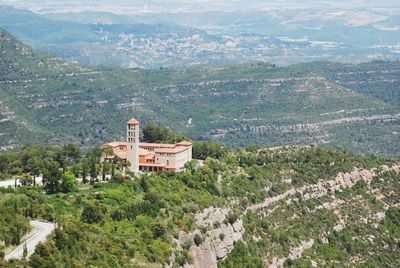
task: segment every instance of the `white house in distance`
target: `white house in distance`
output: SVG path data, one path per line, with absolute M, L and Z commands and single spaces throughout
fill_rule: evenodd
M 130 162 L 129 171 L 136 173 L 140 171 L 170 171 L 179 172 L 184 170 L 184 166 L 187 162 L 192 160 L 192 142 L 184 141 L 174 144 L 146 143 L 140 143 L 139 138 L 139 130 L 140 122 L 134 118 L 133 118 L 127 122 L 127 137 L 126 142 L 111 142 L 103 145 L 102 148 L 110 147 L 113 151 L 113 155 L 103 155 L 103 161 L 112 160 L 116 157 Z

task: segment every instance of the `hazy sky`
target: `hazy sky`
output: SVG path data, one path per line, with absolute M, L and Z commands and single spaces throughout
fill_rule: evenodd
M 50 1 L 46 0 L 0 0 L 0 4 L 15 6 L 21 8 L 27 8 L 34 11 L 47 13 L 50 12 L 69 12 L 92 11 L 103 11 L 117 13 L 156 12 L 176 12 L 217 10 L 221 11 L 254 9 L 258 10 L 262 9 L 303 8 L 363 8 L 384 7 L 391 8 L 395 7 L 400 8 L 400 0 L 355 0 L 351 1 L 347 0 L 286 0 L 194 0 L 126 0 L 112 1 L 112 5 L 110 0 L 54 0 Z

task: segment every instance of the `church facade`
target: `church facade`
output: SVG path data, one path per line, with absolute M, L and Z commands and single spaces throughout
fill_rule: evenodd
M 103 154 L 102 159 L 104 161 L 109 161 L 114 159 L 117 157 L 130 163 L 128 169 L 132 172 L 136 173 L 140 171 L 167 171 L 180 172 L 184 170 L 184 165 L 188 162 L 192 160 L 192 143 L 187 141 L 182 141 L 178 143 L 174 144 L 148 143 L 141 143 L 139 139 L 139 132 L 140 122 L 133 118 L 127 122 L 127 136 L 125 142 L 111 142 L 103 145 L 102 148 L 112 148 L 113 154 Z

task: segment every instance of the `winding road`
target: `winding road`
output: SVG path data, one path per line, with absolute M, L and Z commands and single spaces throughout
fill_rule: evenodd
M 37 231 L 30 237 L 11 252 L 5 255 L 5 260 L 15 259 L 19 259 L 23 258 L 23 251 L 24 245 L 26 242 L 28 252 L 27 256 L 28 256 L 32 255 L 38 243 L 46 240 L 49 234 L 54 230 L 56 226 L 55 223 L 46 222 L 35 220 L 31 220 L 30 223 L 33 228 Z

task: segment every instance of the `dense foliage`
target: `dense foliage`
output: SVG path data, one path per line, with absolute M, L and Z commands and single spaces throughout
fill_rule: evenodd
M 364 183 L 358 183 L 352 188 L 318 199 L 277 202 L 277 207 L 264 217 L 250 211 L 243 214 L 249 206 L 262 202 L 265 198 L 278 196 L 293 187 L 297 188 L 334 178 L 339 172 L 349 172 L 355 167 L 368 169 L 395 163 L 396 159 L 377 157 L 365 157 L 355 156 L 342 150 L 331 150 L 314 147 L 303 148 L 299 147 L 264 149 L 252 145 L 244 149 L 225 149 L 219 159 L 207 157 L 200 165 L 194 161 L 186 164 L 186 171 L 178 174 L 168 173 L 143 174 L 128 181 L 119 169 L 114 170 L 114 181 L 79 185 L 76 193 L 45 193 L 40 186 L 23 186 L 17 189 L 1 189 L 0 202 L 3 217 L 0 237 L 7 245 L 18 243 L 18 237 L 12 229 L 18 226 L 18 233 L 22 235 L 28 231 L 27 217 L 56 221 L 59 226 L 48 241 L 39 245 L 29 261 L 2 262 L 5 267 L 24 265 L 31 267 L 111 267 L 136 267 L 155 264 L 162 265 L 171 264 L 171 254 L 175 256 L 175 266 L 193 261 L 188 249 L 192 246 L 201 246 L 206 237 L 199 233 L 179 247 L 176 241 L 182 232 L 193 232 L 198 228 L 194 215 L 208 207 L 231 207 L 225 223 L 233 224 L 242 216 L 245 223 L 244 240 L 237 243 L 227 258 L 218 264 L 222 267 L 265 267 L 265 260 L 274 256 L 286 256 L 292 247 L 311 236 L 316 241 L 311 250 L 306 250 L 302 257 L 286 265 L 309 266 L 311 257 L 322 265 L 338 261 L 343 265 L 353 256 L 359 256 L 372 266 L 394 266 L 398 256 L 394 251 L 399 234 L 398 209 L 394 207 L 387 210 L 385 219 L 377 223 L 377 227 L 367 226 L 361 218 L 382 210 L 383 203 L 395 205 L 399 193 L 398 175 L 394 173 L 385 173 L 373 180 L 369 186 Z M 330 233 L 326 238 L 330 243 L 326 245 L 324 236 L 337 223 L 337 217 L 332 211 L 314 208 L 337 197 L 346 204 L 339 208 L 341 214 L 350 217 L 345 229 L 339 233 Z M 66 162 L 60 185 L 69 184 L 74 176 L 71 169 L 95 152 L 83 152 L 75 161 Z M 388 244 L 386 248 L 380 243 L 371 244 L 350 239 L 356 235 L 365 237 L 370 234 Z M 46 150 L 40 147 L 28 146 L 16 153 L 17 158 L 28 150 Z M 371 194 L 378 190 L 386 197 L 380 202 Z M 65 151 L 65 148 L 45 147 L 50 151 Z M 377 253 L 371 257 L 365 249 L 367 247 Z M 220 240 L 229 239 L 219 234 Z M 216 146 L 214 154 L 220 150 Z

